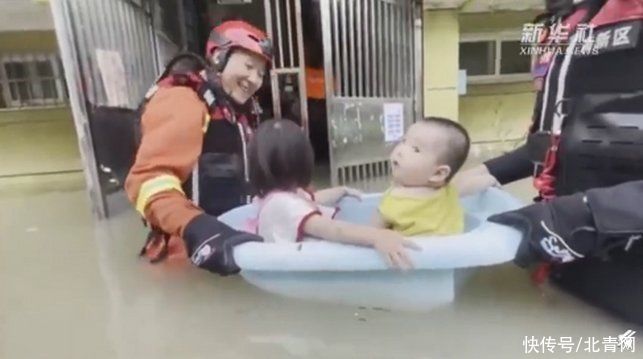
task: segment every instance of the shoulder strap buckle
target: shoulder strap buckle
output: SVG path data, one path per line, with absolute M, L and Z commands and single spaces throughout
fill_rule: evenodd
M 159 88 L 158 84 L 155 84 L 149 88 L 144 97 L 145 102 L 146 101 L 149 101 L 156 93 L 159 89 Z

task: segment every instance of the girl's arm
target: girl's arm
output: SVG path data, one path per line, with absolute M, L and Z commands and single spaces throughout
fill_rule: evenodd
M 390 227 L 389 223 L 387 223 L 381 214 L 379 210 L 377 210 L 373 216 L 371 220 L 371 225 L 376 228 L 385 229 L 389 229 Z
M 320 215 L 314 215 L 307 220 L 304 224 L 304 232 L 309 235 L 334 242 L 373 247 L 381 253 L 390 267 L 398 268 L 405 270 L 414 267 L 407 255 L 405 248 L 420 250 L 421 248 L 413 242 L 405 239 L 402 235 L 391 230 L 379 229 L 331 219 Z
M 323 205 L 330 206 L 334 205 L 341 199 L 345 196 L 351 196 L 360 199 L 362 195 L 360 191 L 351 188 L 345 187 L 334 187 L 315 192 L 315 202 Z

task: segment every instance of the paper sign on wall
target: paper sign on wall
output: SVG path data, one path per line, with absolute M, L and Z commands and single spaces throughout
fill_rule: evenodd
M 127 107 L 129 103 L 125 69 L 119 52 L 110 50 L 96 49 L 96 58 L 101 77 L 104 87 L 107 99 L 107 105 L 115 107 Z
M 386 103 L 383 105 L 385 136 L 385 142 L 390 142 L 399 141 L 403 137 L 404 133 L 404 110 L 403 103 Z

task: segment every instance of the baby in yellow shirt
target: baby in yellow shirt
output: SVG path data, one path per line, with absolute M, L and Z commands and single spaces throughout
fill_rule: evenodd
M 466 160 L 469 151 L 470 141 L 467 131 L 458 123 L 444 118 L 436 117 L 427 117 L 413 124 L 408 130 L 403 139 L 394 149 L 390 158 L 392 171 L 393 183 L 383 196 L 374 220 L 376 226 L 382 228 L 390 228 L 406 236 L 423 235 L 447 235 L 461 233 L 464 229 L 464 213 L 459 201 L 459 192 L 450 181 Z

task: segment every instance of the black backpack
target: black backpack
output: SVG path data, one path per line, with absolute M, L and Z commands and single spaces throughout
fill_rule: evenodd
M 142 136 L 141 129 L 141 118 L 147 103 L 167 79 L 171 79 L 172 84 L 164 86 L 185 86 L 193 88 L 210 109 L 214 104 L 214 97 L 210 95 L 206 96 L 208 89 L 206 81 L 196 81 L 202 77 L 196 75 L 202 70 L 208 68 L 207 62 L 201 57 L 192 53 L 181 53 L 170 60 L 164 70 L 136 109 L 104 106 L 90 106 L 90 129 L 92 137 L 101 185 L 107 194 L 122 190 L 130 170 L 134 164 Z

